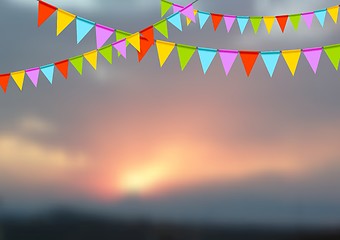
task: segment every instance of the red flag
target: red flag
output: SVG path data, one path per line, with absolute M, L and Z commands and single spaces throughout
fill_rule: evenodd
M 276 16 L 276 18 L 278 22 L 281 29 L 282 33 L 285 31 L 286 23 L 287 25 L 288 15 L 283 15 L 281 16 Z
M 224 16 L 221 14 L 217 14 L 211 13 L 212 20 L 214 28 L 215 32 L 216 31 L 220 23 Z
M 255 63 L 259 54 L 259 52 L 251 51 L 240 51 L 240 55 L 246 72 L 248 77 L 249 77 Z
M 68 77 L 68 68 L 69 60 L 65 60 L 55 63 L 55 65 L 62 74 L 66 80 Z
M 5 93 L 6 93 L 8 84 L 9 82 L 10 76 L 9 72 L 8 74 L 1 74 L 0 77 L 0 85 L 2 88 L 4 92 Z
M 39 1 L 38 4 L 38 27 L 39 27 L 54 13 L 57 9 L 56 7 L 46 3 L 42 1 Z
M 142 35 L 140 41 L 140 52 L 138 52 L 138 60 L 140 63 L 149 50 L 154 44 L 154 31 L 153 26 L 151 26 L 141 31 L 140 34 Z
M 154 31 L 153 26 L 149 26 L 149 27 L 141 31 L 140 33 L 142 36 L 142 37 L 146 38 L 149 42 L 150 45 L 154 45 Z

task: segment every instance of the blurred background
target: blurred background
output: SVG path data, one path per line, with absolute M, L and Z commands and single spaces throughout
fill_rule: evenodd
M 273 78 L 269 77 L 262 60 L 258 60 L 249 79 L 246 75 L 239 57 L 227 78 L 217 56 L 207 74 L 203 74 L 197 53 L 182 73 L 176 51 L 172 53 L 164 67 L 160 69 L 155 48 L 150 51 L 141 63 L 137 63 L 137 53 L 129 47 L 127 60 L 115 56 L 112 66 L 100 57 L 97 72 L 85 62 L 84 76 L 80 76 L 71 67 L 69 80 L 65 80 L 57 70 L 52 87 L 42 74 L 36 90 L 26 77 L 23 93 L 11 82 L 6 95 L 0 94 L 0 239 L 111 239 L 115 237 L 128 239 L 340 239 L 340 127 L 340 88 L 339 75 L 324 54 L 321 59 L 318 74 L 314 74 L 306 60 L 302 55 L 295 77 L 291 76 L 284 60 L 280 59 Z M 39 66 L 75 56 L 96 48 L 94 30 L 77 46 L 74 22 L 59 37 L 55 36 L 55 15 L 41 27 L 37 29 L 37 0 L 2 0 L 0 4 L 0 57 L 0 72 L 4 73 Z M 245 50 L 272 50 L 317 47 L 340 42 L 340 26 L 334 24 L 328 15 L 324 30 L 314 18 L 312 29 L 308 30 L 302 19 L 298 32 L 288 21 L 285 35 L 281 33 L 278 24 L 274 24 L 272 34 L 268 35 L 263 23 L 255 36 L 250 23 L 242 36 L 235 22 L 231 33 L 227 33 L 223 22 L 215 34 L 210 19 L 202 30 L 194 23 L 181 32 L 169 25 L 170 41 L 204 47 Z M 129 0 L 121 1 L 99 0 L 49 0 L 51 4 L 98 23 L 131 32 L 136 32 L 158 21 L 160 16 L 160 4 L 158 0 Z M 339 4 L 334 0 L 321 1 L 267 0 L 211 1 L 201 0 L 194 7 L 203 11 L 241 15 L 272 15 L 312 11 Z M 188 5 L 189 1 L 178 0 L 177 4 Z

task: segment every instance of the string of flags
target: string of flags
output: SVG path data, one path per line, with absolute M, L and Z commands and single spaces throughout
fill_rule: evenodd
M 211 18 L 214 30 L 217 30 L 223 20 L 224 20 L 227 32 L 229 33 L 236 21 L 237 22 L 242 35 L 245 30 L 249 22 L 252 26 L 254 33 L 257 33 L 262 22 L 263 22 L 269 35 L 271 33 L 274 23 L 277 22 L 283 34 L 284 33 L 289 19 L 296 32 L 299 28 L 301 21 L 305 22 L 308 29 L 312 27 L 313 20 L 315 17 L 323 28 L 327 14 L 336 24 L 338 21 L 339 9 L 339 5 L 333 6 L 318 10 L 307 12 L 270 16 L 238 16 L 230 14 L 222 14 L 202 11 L 194 9 L 192 3 L 188 6 L 182 6 L 165 0 L 161 0 L 161 17 L 165 16 L 172 8 L 173 14 L 178 13 L 178 16 L 172 16 L 168 21 L 175 25 L 178 29 L 182 28 L 180 21 L 180 13 L 186 17 L 187 26 L 192 22 L 196 23 L 196 15 L 198 18 L 201 30 L 210 17 Z

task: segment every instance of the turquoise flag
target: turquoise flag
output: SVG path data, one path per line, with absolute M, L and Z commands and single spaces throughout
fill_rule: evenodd
M 215 49 L 202 48 L 198 48 L 198 51 L 202 67 L 204 73 L 205 75 L 215 57 L 217 53 L 217 50 Z
M 84 37 L 90 32 L 95 25 L 95 23 L 91 21 L 85 19 L 77 16 L 76 21 L 77 40 L 78 45 Z
M 52 85 L 54 73 L 54 64 L 48 64 L 50 65 L 42 66 L 41 69 L 42 72 Z
M 168 17 L 167 20 L 178 29 L 181 31 L 182 31 L 182 27 L 181 18 L 180 12 L 178 12 Z
M 261 55 L 267 69 L 270 76 L 271 77 L 272 77 L 279 59 L 280 55 L 280 51 L 273 51 L 269 52 L 261 52 Z

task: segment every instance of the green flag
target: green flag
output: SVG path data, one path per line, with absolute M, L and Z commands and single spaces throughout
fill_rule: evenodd
M 301 14 L 293 14 L 295 15 L 290 15 L 289 18 L 295 30 L 297 31 L 298 29 L 301 17 Z
M 325 45 L 324 50 L 332 63 L 336 70 L 340 69 L 339 68 L 340 54 L 340 44 L 335 44 L 337 45 L 332 45 L 326 46 Z
M 76 56 L 78 57 L 71 58 L 70 61 L 71 63 L 79 73 L 81 76 L 83 72 L 83 56 Z
M 113 63 L 112 58 L 113 60 L 113 48 L 111 44 L 106 46 L 105 46 L 99 49 L 100 54 L 111 64 Z
M 161 0 L 161 17 L 162 17 L 169 11 L 172 6 L 172 3 L 169 2 L 165 0 Z
M 178 54 L 182 71 L 183 71 L 188 63 L 192 57 L 196 50 L 196 47 L 186 45 L 178 44 L 177 47 Z
M 259 29 L 262 19 L 262 17 L 256 16 L 252 17 L 250 17 L 250 19 L 252 26 L 254 30 L 254 33 L 257 33 Z
M 167 22 L 165 19 L 159 22 L 154 25 L 154 28 L 160 32 L 161 34 L 167 38 L 168 38 L 168 27 Z

